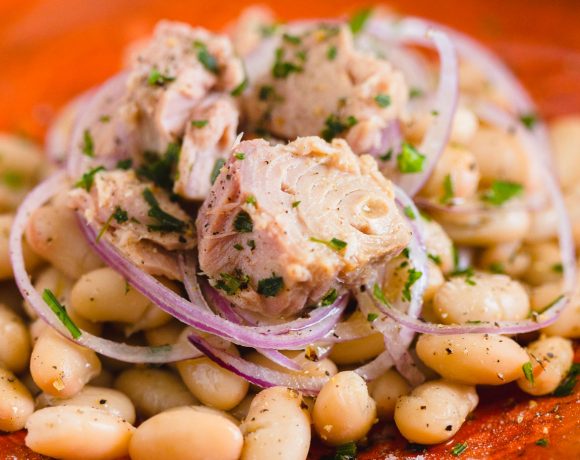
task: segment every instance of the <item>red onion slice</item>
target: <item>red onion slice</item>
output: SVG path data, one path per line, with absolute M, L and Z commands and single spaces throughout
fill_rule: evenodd
M 44 205 L 57 193 L 65 189 L 68 184 L 64 173 L 60 172 L 53 175 L 30 192 L 17 211 L 13 224 L 10 236 L 10 256 L 16 283 L 24 299 L 28 301 L 40 318 L 63 336 L 81 345 L 91 349 L 103 355 L 122 361 L 134 363 L 164 363 L 184 360 L 201 356 L 201 353 L 187 344 L 182 343 L 178 344 L 158 347 L 149 347 L 133 346 L 104 339 L 93 335 L 83 330 L 79 338 L 75 340 L 35 289 L 25 268 L 22 246 L 22 241 L 28 220 L 34 211 Z

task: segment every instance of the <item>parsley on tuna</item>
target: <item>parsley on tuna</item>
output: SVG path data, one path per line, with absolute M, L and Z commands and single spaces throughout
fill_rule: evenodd
M 151 189 L 147 188 L 143 191 L 143 197 L 150 207 L 148 215 L 156 222 L 147 226 L 150 231 L 171 232 L 183 233 L 188 225 L 185 222 L 164 211 L 160 206 Z
M 257 293 L 265 297 L 274 297 L 279 294 L 284 287 L 284 282 L 283 278 L 273 273 L 271 277 L 263 279 L 258 282 Z

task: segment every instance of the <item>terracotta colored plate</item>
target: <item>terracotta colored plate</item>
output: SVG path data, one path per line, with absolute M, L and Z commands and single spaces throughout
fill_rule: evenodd
M 123 46 L 150 31 L 155 21 L 161 18 L 179 19 L 217 30 L 237 16 L 243 7 L 256 2 L 249 0 L 210 2 L 183 0 L 0 0 L 0 102 L 0 130 L 15 131 L 40 139 L 59 106 L 81 91 L 102 81 L 118 69 Z M 580 3 L 575 0 L 392 0 L 387 4 L 403 12 L 431 18 L 467 32 L 488 44 L 510 64 L 531 91 L 543 114 L 548 117 L 580 111 L 580 30 L 578 26 Z M 456 443 L 467 442 L 468 448 L 460 458 L 580 459 L 580 387 L 572 397 L 530 399 L 509 384 L 500 388 L 480 388 L 481 403 L 473 417 L 449 443 L 423 451 L 412 451 L 392 426 L 382 425 L 374 429 L 369 439 L 370 446 L 361 452 L 360 459 L 415 458 L 435 459 L 454 458 L 449 451 Z M 284 18 L 335 16 L 372 3 L 368 1 L 336 0 L 272 0 L 267 2 Z M 0 459 L 43 459 L 23 447 L 24 433 L 0 436 Z M 314 446 L 309 460 L 316 460 L 330 452 L 321 446 Z M 548 447 L 535 446 L 539 438 L 549 439 Z

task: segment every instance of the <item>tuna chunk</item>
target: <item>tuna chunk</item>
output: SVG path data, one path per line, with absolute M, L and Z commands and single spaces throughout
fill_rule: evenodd
M 197 222 L 200 267 L 214 285 L 237 306 L 272 317 L 291 316 L 316 303 L 343 284 L 348 287 L 373 278 L 376 270 L 405 247 L 410 239 L 410 231 L 396 207 L 391 183 L 380 174 L 373 159 L 366 155 L 357 158 L 344 140 L 336 139 L 330 144 L 317 137 L 300 138 L 289 144 L 272 146 L 262 140 L 244 141 L 236 147 L 229 161 L 222 169 L 198 215 Z
M 101 237 L 108 240 L 127 257 L 147 272 L 154 275 L 162 275 L 172 279 L 181 279 L 176 256 L 176 251 L 191 249 L 195 246 L 194 229 L 190 217 L 175 203 L 171 202 L 166 192 L 149 183 L 139 181 L 133 171 L 98 172 L 94 176 L 93 184 L 88 186 L 89 191 L 82 187 L 73 189 L 70 193 L 70 206 L 81 213 L 86 220 L 100 231 Z
M 380 147 L 382 131 L 394 120 L 402 116 L 408 97 L 408 91 L 402 73 L 393 69 L 389 62 L 355 50 L 351 33 L 347 27 L 324 26 L 304 32 L 298 35 L 283 34 L 268 73 L 253 83 L 253 89 L 244 102 L 245 114 L 255 129 L 264 130 L 278 137 L 290 140 L 300 136 L 319 135 L 328 140 L 337 137 L 345 138 L 355 153 L 360 154 L 369 152 Z

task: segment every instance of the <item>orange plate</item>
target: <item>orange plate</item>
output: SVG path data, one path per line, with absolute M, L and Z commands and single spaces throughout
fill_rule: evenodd
M 163 18 L 183 20 L 218 30 L 237 16 L 244 6 L 255 3 L 249 0 L 210 2 L 179 0 L 0 0 L 0 102 L 0 129 L 18 132 L 40 139 L 59 107 L 76 94 L 102 81 L 118 69 L 123 46 L 150 31 L 156 20 Z M 544 115 L 550 117 L 580 111 L 580 30 L 578 26 L 580 3 L 576 0 L 393 0 L 384 4 L 402 12 L 428 17 L 469 33 L 486 43 L 510 64 L 532 93 Z M 453 458 L 449 449 L 458 442 L 467 442 L 469 447 L 461 458 L 484 458 L 567 459 L 580 458 L 580 403 L 578 390 L 570 397 L 529 399 L 512 385 L 500 388 L 480 388 L 481 402 L 473 417 L 450 442 L 423 452 L 412 452 L 393 427 L 381 425 L 369 436 L 370 446 L 361 452 L 360 458 L 368 460 L 391 458 Z M 281 18 L 322 17 L 345 13 L 373 2 L 345 0 L 273 0 L 268 2 Z M 24 433 L 0 436 L 0 459 L 43 459 L 23 447 Z M 317 445 L 313 449 L 309 460 L 316 460 L 330 451 Z M 535 446 L 535 441 L 541 438 L 549 439 L 548 447 Z

